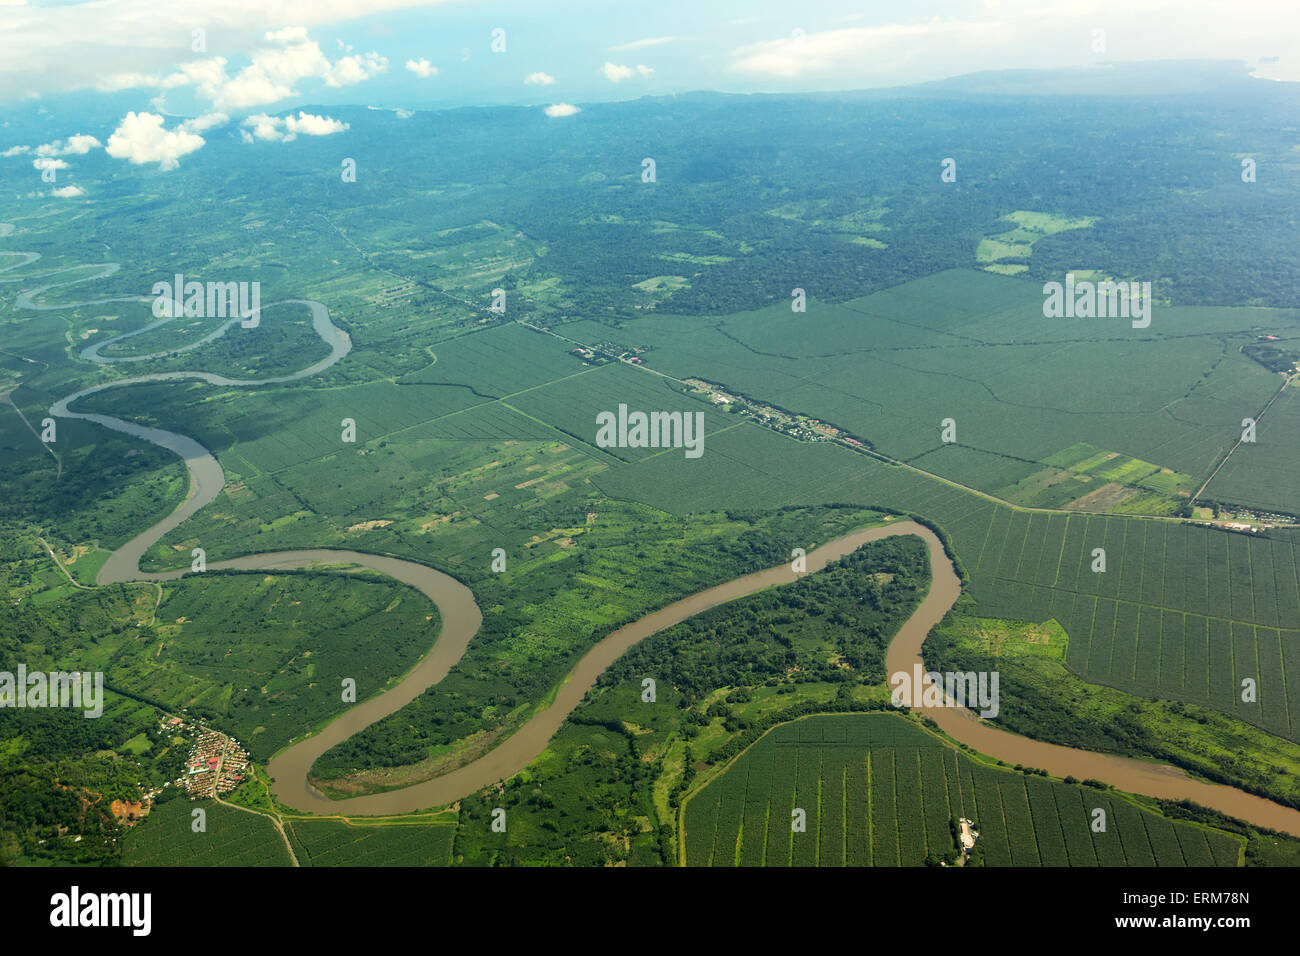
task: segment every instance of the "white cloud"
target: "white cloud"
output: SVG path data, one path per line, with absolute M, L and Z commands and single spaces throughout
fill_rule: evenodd
M 899 65 L 925 51 L 933 54 L 940 48 L 955 44 L 987 49 L 1007 40 L 1002 27 L 990 21 L 937 20 L 921 23 L 837 29 L 811 33 L 797 31 L 792 35 L 739 47 L 732 51 L 731 71 L 789 78 L 836 69 L 851 63 L 869 61 L 880 67 Z
M 224 57 L 214 57 L 182 63 L 172 72 L 162 76 L 137 72 L 111 74 L 97 80 L 94 86 L 104 92 L 138 87 L 173 88 L 192 85 L 198 95 L 223 110 L 236 110 L 269 104 L 297 95 L 296 83 L 315 78 L 332 88 L 354 85 L 388 70 L 388 59 L 375 52 L 344 56 L 331 63 L 315 41 L 309 39 L 305 27 L 287 27 L 263 34 L 262 40 L 274 45 L 260 47 L 250 54 L 251 62 L 231 77 L 226 70 L 228 60 Z
M 606 62 L 602 68 L 603 75 L 611 82 L 618 83 L 638 75 L 644 78 L 650 77 L 655 72 L 652 68 L 639 64 L 635 68 L 610 62 Z
M 182 0 L 99 0 L 92 2 L 32 2 L 17 5 L 0 0 L 0 36 L 4 37 L 0 68 L 0 101 L 91 87 L 103 77 L 125 73 L 164 76 L 174 71 L 179 57 L 195 57 L 189 52 L 191 32 L 197 28 L 207 29 L 209 48 L 218 50 L 238 63 L 239 51 L 247 52 L 267 43 L 292 43 L 305 34 L 327 31 L 332 53 L 335 35 L 345 26 L 368 17 L 419 7 L 441 8 L 454 0 L 214 0 L 204 3 Z M 269 30 L 276 39 L 265 40 Z
M 36 155 L 41 156 L 84 155 L 92 148 L 97 148 L 103 145 L 96 137 L 86 134 L 77 134 L 68 138 L 66 142 L 62 140 L 56 140 L 51 143 L 36 147 Z
M 545 115 L 552 118 L 566 117 L 580 112 L 580 108 L 574 105 L 566 103 L 560 103 L 545 107 Z
M 296 118 L 292 115 L 285 118 L 286 128 L 290 135 L 301 133 L 305 135 L 319 136 L 328 135 L 345 131 L 349 128 L 349 124 L 327 117 L 309 114 L 300 111 Z
M 439 71 L 425 57 L 418 60 L 407 60 L 405 64 L 405 69 L 413 73 L 418 77 L 423 78 L 429 78 L 437 75 Z
M 220 112 L 214 112 L 183 121 L 179 127 L 182 131 L 197 133 L 201 133 L 213 128 L 224 125 L 229 122 L 229 116 Z
M 255 114 L 244 118 L 242 125 L 253 129 L 250 135 L 247 131 L 241 131 L 241 135 L 245 142 L 251 142 L 255 139 L 262 141 L 278 141 L 284 138 L 280 128 L 284 125 L 283 119 L 265 114 Z
M 206 143 L 199 134 L 184 129 L 168 130 L 164 129 L 164 118 L 159 114 L 129 112 L 109 139 L 105 149 L 109 156 L 127 160 L 133 164 L 157 162 L 161 171 L 176 169 L 180 157 L 196 151 Z
M 362 82 L 388 70 L 388 59 L 372 51 L 363 55 L 355 55 L 339 58 L 325 76 L 325 85 L 331 87 L 342 87 Z
M 650 47 L 691 40 L 695 38 L 688 36 L 664 36 L 648 38 L 621 44 L 609 47 L 610 51 L 630 51 Z
M 888 78 L 891 83 L 913 82 L 985 69 L 1080 66 L 1098 63 L 1098 56 L 1090 50 L 1092 29 L 1103 25 L 1112 36 L 1149 33 L 1155 20 L 1162 35 L 1171 36 L 1166 0 L 1073 0 L 1052 5 L 1036 0 L 986 0 L 979 14 L 968 19 L 944 18 L 807 32 L 795 30 L 790 35 L 741 46 L 731 51 L 730 72 L 785 79 L 814 75 Z M 1187 58 L 1225 59 L 1226 50 L 1207 47 L 1193 52 L 1187 47 Z M 1160 59 L 1149 45 L 1137 59 Z M 1283 0 L 1259 0 L 1266 5 Z
M 24 145 L 16 145 L 7 149 L 0 153 L 0 157 L 6 158 L 24 154 L 31 151 L 31 147 Z
M 78 186 L 74 185 L 61 187 L 51 190 L 50 195 L 55 197 L 66 198 L 75 198 L 85 194 L 85 190 Z
M 524 80 L 524 84 L 533 85 L 548 86 L 555 83 L 555 78 L 544 72 L 538 71 L 527 75 Z
M 220 95 L 222 86 L 229 81 L 225 68 L 227 61 L 223 56 L 206 59 L 188 62 L 180 65 L 177 72 L 165 78 L 162 85 L 176 86 L 194 84 L 199 95 L 214 102 Z
M 120 72 L 97 78 L 93 85 L 95 89 L 101 92 L 115 92 L 127 89 L 142 87 L 152 87 L 160 85 L 161 81 L 160 76 L 133 72 Z
M 259 70 L 247 68 L 232 80 L 224 85 L 213 100 L 214 104 L 222 108 L 239 109 L 272 103 L 294 95 L 294 91 L 291 86 L 273 81 L 269 76 Z
M 67 162 L 61 159 L 56 159 L 44 157 L 33 160 L 33 167 L 38 171 L 66 169 L 70 167 Z
M 300 111 L 297 116 L 277 117 L 264 114 L 252 115 L 244 119 L 242 125 L 251 128 L 251 134 L 246 130 L 241 130 L 241 137 L 244 142 L 262 141 L 269 142 L 289 142 L 301 135 L 321 136 L 335 134 L 349 129 L 349 125 L 333 118 L 310 114 Z
M 286 27 L 278 31 L 265 33 L 265 39 L 269 41 L 282 42 L 299 42 L 307 39 L 307 31 L 305 27 Z

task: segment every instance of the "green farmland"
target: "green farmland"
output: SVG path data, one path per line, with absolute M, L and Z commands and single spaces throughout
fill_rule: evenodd
M 851 531 L 915 518 L 935 530 L 961 575 L 961 597 L 923 644 L 926 664 L 1002 674 L 1001 730 L 1081 750 L 1153 761 L 1300 810 L 1300 516 L 1300 312 L 1294 84 L 1198 72 L 1193 95 L 1052 99 L 1014 94 L 659 95 L 668 66 L 565 118 L 531 106 L 397 111 L 336 103 L 337 135 L 254 139 L 236 115 L 165 170 L 94 149 L 62 153 L 64 115 L 6 113 L 0 267 L 0 667 L 103 671 L 108 696 L 104 719 L 0 707 L 0 864 L 562 866 L 917 866 L 955 860 L 954 818 L 976 820 L 975 866 L 1183 866 L 1296 863 L 1300 841 L 1204 810 L 997 766 L 888 707 L 886 650 L 935 581 L 919 538 L 878 540 L 813 575 L 705 610 L 624 650 L 527 765 L 435 806 L 374 810 L 399 792 L 492 756 L 549 705 L 583 656 L 611 633 L 705 590 L 790 561 Z M 437 644 L 444 621 L 424 596 L 376 572 L 186 572 L 197 547 L 210 563 L 285 550 L 333 548 L 403 559 L 450 575 L 471 591 L 482 623 L 435 682 L 373 722 L 338 721 L 348 678 L 362 703 L 396 686 Z M 155 326 L 144 290 L 177 274 L 259 283 L 267 316 L 255 330 L 192 315 Z M 228 805 L 175 798 L 195 741 L 172 730 L 175 715 L 233 736 L 252 759 Z M 1151 320 L 1044 316 L 1044 285 L 1065 278 L 1150 282 Z M 597 415 L 618 409 L 703 414 L 703 456 L 677 448 L 596 447 Z M 183 462 L 131 426 L 173 431 L 212 453 L 225 481 L 197 514 L 164 524 L 192 488 Z M 349 730 L 273 787 L 268 762 L 328 725 Z M 109 555 L 154 526 L 138 580 L 99 586 Z M 68 155 L 60 192 L 35 191 L 32 159 Z M 350 347 L 338 360 L 300 303 L 320 304 Z M 294 782 L 351 806 L 293 803 Z M 659 181 L 638 179 L 648 142 L 660 154 Z M 1259 183 L 1239 178 L 1245 149 L 1259 156 Z M 941 181 L 937 160 L 952 152 L 962 176 Z M 356 157 L 362 177 L 340 182 L 339 157 Z M 1258 418 L 1257 441 L 1240 441 L 1244 418 Z M 794 808 L 807 811 L 807 832 L 790 831 Z M 193 809 L 207 810 L 207 832 L 191 831 Z M 384 84 L 412 80 L 397 59 Z
M 285 825 L 302 866 L 450 866 L 452 845 L 456 827 L 447 825 L 400 824 L 356 825 L 334 820 L 295 820 Z
M 683 814 L 684 857 L 687 866 L 917 866 L 951 857 L 956 847 L 950 821 L 964 817 L 973 821 L 979 834 L 971 860 L 994 866 L 1237 866 L 1244 842 L 1240 837 L 1188 823 L 1174 822 L 1119 795 L 984 765 L 944 744 L 941 740 L 901 716 L 880 715 L 813 716 L 774 728 L 685 802 Z M 794 808 L 806 810 L 806 832 L 791 832 Z M 1106 832 L 1092 832 L 1095 809 L 1105 810 Z
M 156 808 L 126 836 L 123 863 L 133 866 L 290 866 L 290 857 L 284 843 L 271 820 L 266 816 L 218 804 L 210 800 L 193 803 L 184 799 L 173 799 Z M 194 832 L 193 812 L 201 808 L 206 814 L 205 832 Z

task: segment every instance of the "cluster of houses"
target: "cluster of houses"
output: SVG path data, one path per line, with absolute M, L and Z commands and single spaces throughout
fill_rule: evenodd
M 801 441 L 840 441 L 860 447 L 865 447 L 863 442 L 850 436 L 842 430 L 828 423 L 806 416 L 793 414 L 771 405 L 759 402 L 742 395 L 728 392 L 718 385 L 698 378 L 688 378 L 681 381 L 696 391 L 707 395 L 714 404 L 726 406 L 749 418 L 756 423 Z
M 628 364 L 639 365 L 644 364 L 644 360 L 641 355 L 648 350 L 648 346 L 638 346 L 627 349 L 613 342 L 603 341 L 591 346 L 580 345 L 570 350 L 571 354 L 575 355 L 588 364 L 607 362 L 614 359 Z
M 249 756 L 235 739 L 212 729 L 201 727 L 186 763 L 186 774 L 175 783 L 184 788 L 192 799 L 215 796 L 235 789 L 244 781 L 249 761 Z

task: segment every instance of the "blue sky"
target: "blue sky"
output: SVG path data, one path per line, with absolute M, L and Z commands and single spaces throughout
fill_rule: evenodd
M 742 93 L 845 90 L 910 84 L 985 70 L 1087 66 L 1126 61 L 1210 59 L 1244 61 L 1264 79 L 1300 80 L 1300 5 L 1291 0 L 996 0 L 811 0 L 799 3 L 771 0 L 131 0 L 62 2 L 0 0 L 0 111 L 11 117 L 56 106 L 53 114 L 93 117 L 114 130 L 104 141 L 72 127 L 32 143 L 0 141 L 0 157 L 28 161 L 48 176 L 91 150 L 103 148 L 112 157 L 168 169 L 201 146 L 210 130 L 235 129 L 244 142 L 280 142 L 347 131 L 327 110 L 341 104 L 410 109 L 492 104 L 534 105 L 558 122 L 579 114 L 583 103 L 705 90 Z M 289 112 L 309 103 L 317 112 Z
M 905 3 L 853 0 L 644 0 L 449 0 L 421 3 L 410 0 L 102 0 L 91 3 L 0 1 L 0 104 L 119 85 L 132 74 L 162 80 L 184 64 L 221 58 L 231 78 L 268 46 L 267 35 L 298 26 L 328 61 L 376 54 L 357 82 L 327 82 L 320 67 L 269 91 L 261 103 L 246 94 L 215 103 L 192 83 L 171 85 L 164 100 L 168 112 L 197 114 L 212 109 L 288 108 L 298 103 L 378 103 L 410 106 L 603 100 L 703 89 L 736 92 L 852 89 L 905 84 L 987 69 L 1086 65 L 1103 60 L 1279 58 L 1261 66 L 1264 74 L 1300 80 L 1300 7 L 1292 0 L 1257 0 L 1246 6 L 1221 0 L 917 0 Z M 505 29 L 506 52 L 491 53 L 491 30 Z M 140 109 L 164 91 L 139 85 Z M 205 51 L 191 51 L 193 29 L 205 30 Z M 534 73 L 554 78 L 548 86 L 523 82 Z M 1096 30 L 1104 31 L 1104 49 L 1096 50 Z M 424 75 L 404 68 L 412 60 Z

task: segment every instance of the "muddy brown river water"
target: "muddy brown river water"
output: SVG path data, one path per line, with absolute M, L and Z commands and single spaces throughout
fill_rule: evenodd
M 448 804 L 521 771 L 539 755 L 606 668 L 637 642 L 708 609 L 772 586 L 792 583 L 797 577 L 788 565 L 749 574 L 682 599 L 614 631 L 585 653 L 548 705 L 485 755 L 447 774 L 402 789 L 339 800 L 328 799 L 308 782 L 312 764 L 327 750 L 396 711 L 439 682 L 460 659 L 482 622 L 471 590 L 453 578 L 414 561 L 344 550 L 319 549 L 258 554 L 209 564 L 210 569 L 255 570 L 366 567 L 420 590 L 438 606 L 442 623 L 428 653 L 393 687 L 356 705 L 311 736 L 292 743 L 269 762 L 276 798 L 294 809 L 328 814 L 377 815 L 404 813 Z M 1170 799 L 1188 799 L 1245 821 L 1300 836 L 1300 812 L 1228 786 L 1202 782 L 1171 766 L 1039 742 L 996 728 L 964 708 L 929 706 L 921 708 L 949 736 L 990 757 L 1043 769 L 1055 776 L 1097 779 L 1129 792 Z M 178 579 L 185 572 L 149 573 L 139 571 L 139 560 L 155 543 L 217 497 L 224 485 L 224 474 L 214 455 L 192 438 L 105 415 L 72 411 L 71 404 L 98 391 L 160 380 L 197 379 L 219 386 L 262 386 L 295 381 L 326 370 L 350 352 L 350 338 L 331 323 L 326 306 L 306 299 L 275 304 L 308 307 L 315 331 L 330 348 L 330 355 L 297 373 L 258 381 L 236 380 L 205 372 L 175 372 L 115 380 L 70 395 L 51 406 L 53 416 L 83 419 L 167 448 L 185 460 L 190 476 L 190 494 L 176 510 L 115 551 L 100 569 L 98 583 Z M 899 521 L 847 534 L 807 554 L 808 574 L 872 541 L 905 533 L 919 536 L 929 548 L 932 586 L 887 650 L 887 672 L 912 672 L 925 638 L 960 596 L 960 581 L 936 534 L 912 521 Z M 107 262 L 82 278 L 25 291 L 15 304 L 22 309 L 56 309 L 95 302 L 41 305 L 31 300 L 48 289 L 114 274 L 117 264 Z M 4 253 L 24 260 L 0 266 L 2 273 L 40 259 L 35 253 Z M 108 364 L 93 345 L 81 357 Z M 137 296 L 98 300 L 104 302 L 142 299 Z M 89 268 L 72 266 L 49 275 Z M 13 232 L 0 222 L 0 237 Z

